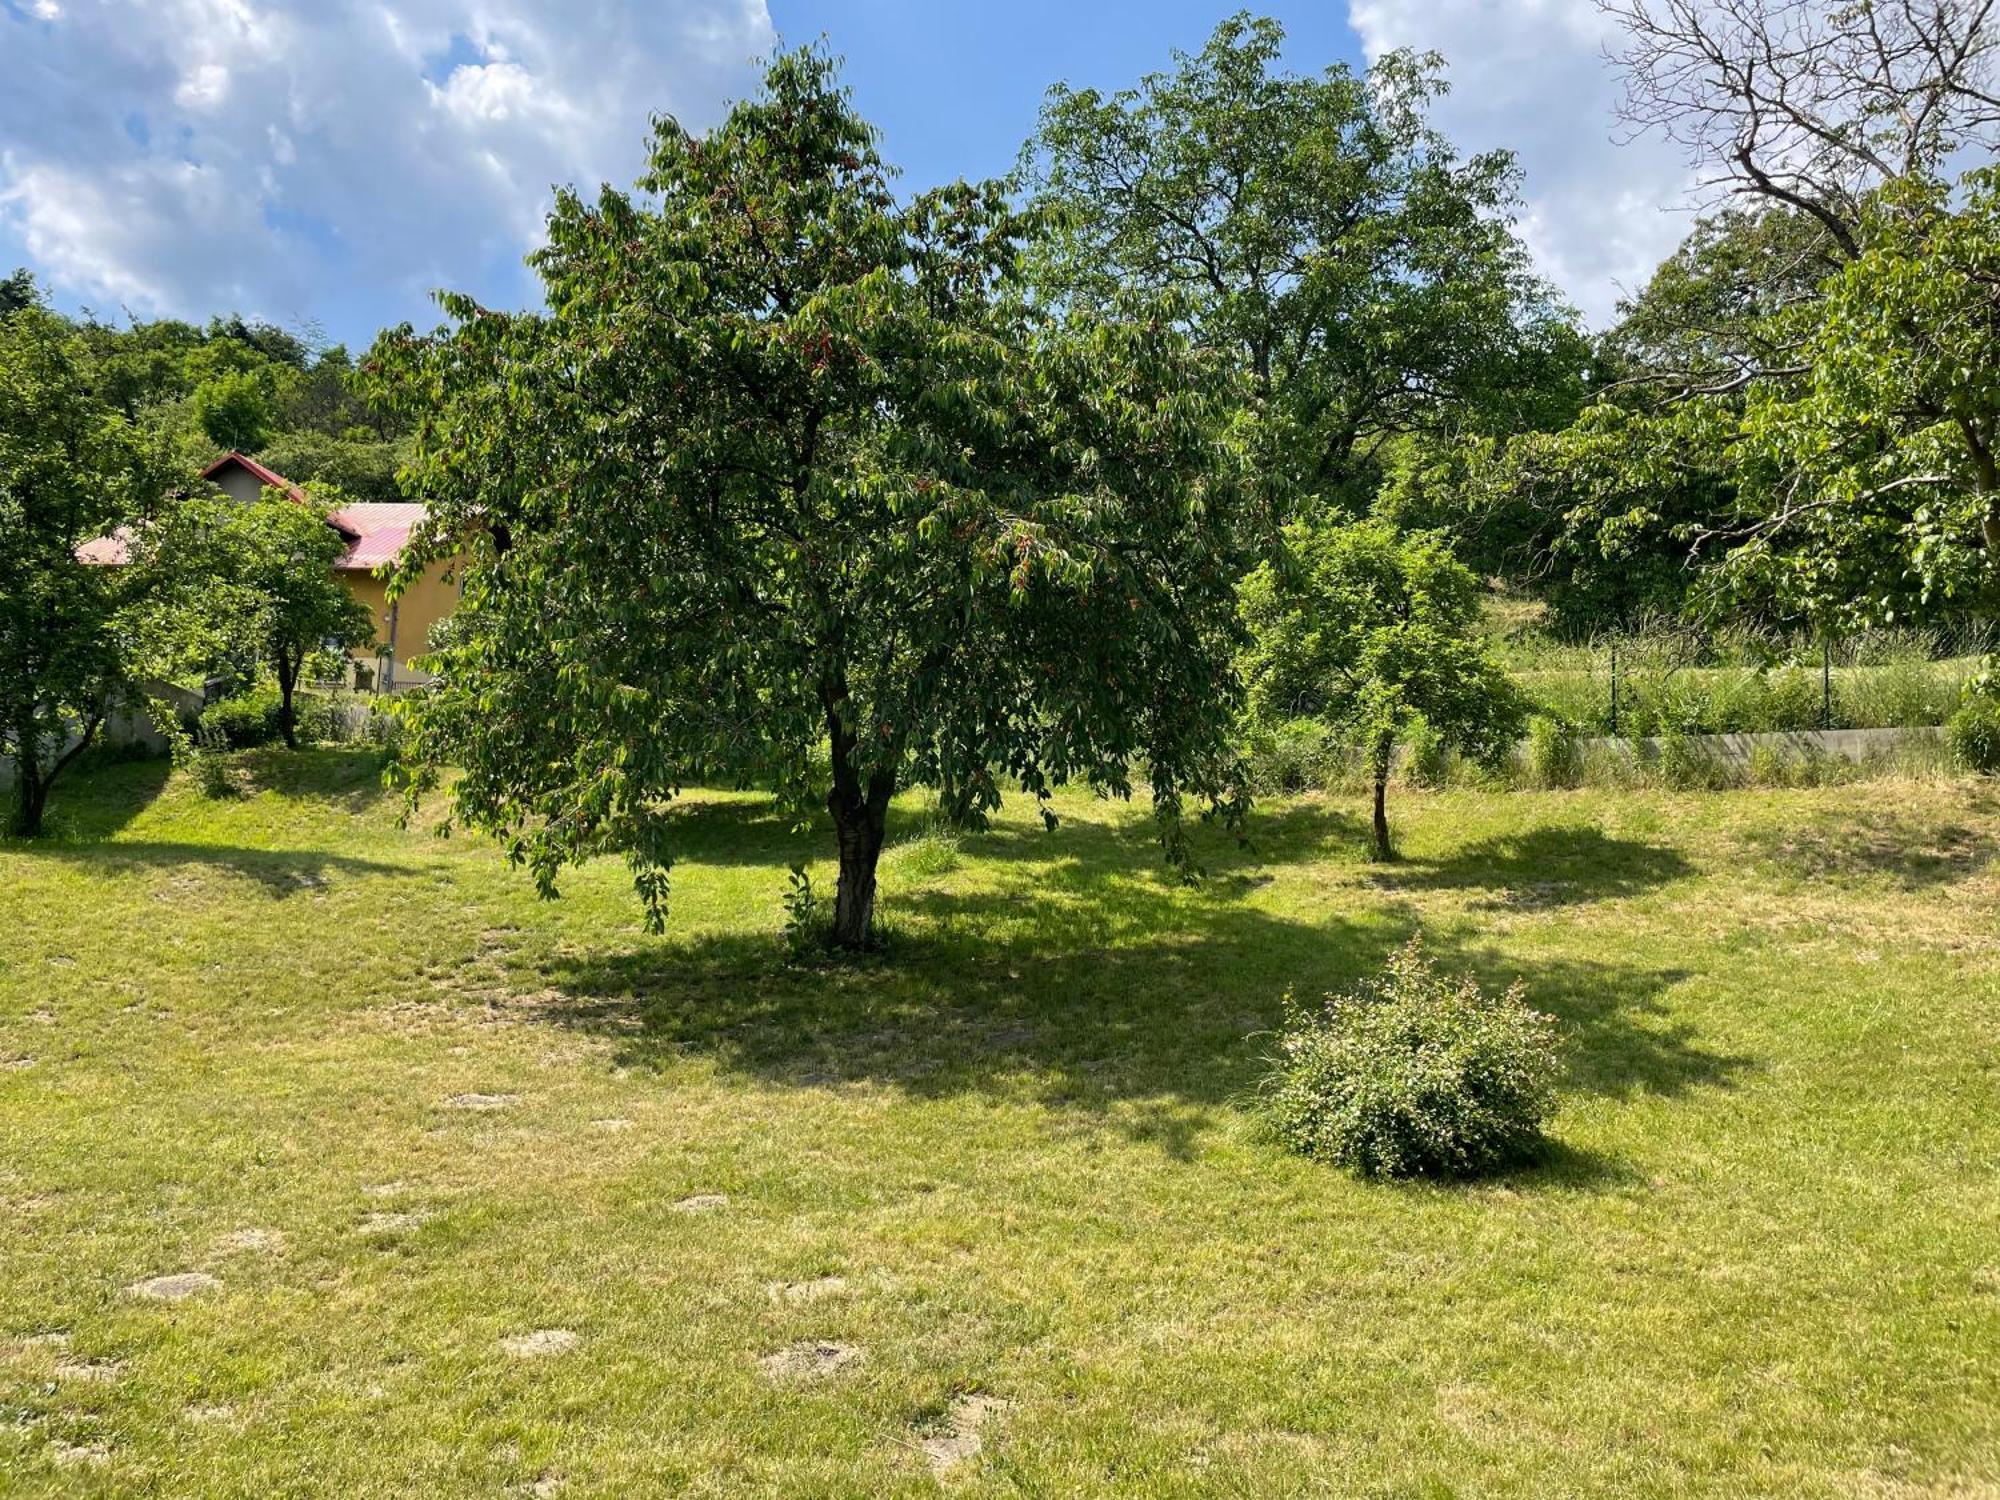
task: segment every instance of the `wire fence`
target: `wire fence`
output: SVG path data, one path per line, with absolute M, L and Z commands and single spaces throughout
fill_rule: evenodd
M 1819 638 L 1784 636 L 1750 630 L 1710 631 L 1664 627 L 1577 644 L 1518 637 L 1500 643 L 1500 657 L 1536 708 L 1586 733 L 1616 736 L 1776 732 L 1826 729 L 1923 727 L 1943 723 L 1958 705 L 1964 684 L 1997 643 L 1991 624 L 1948 630 L 1882 630 Z

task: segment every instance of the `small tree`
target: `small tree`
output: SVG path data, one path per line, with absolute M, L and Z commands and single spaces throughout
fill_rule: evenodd
M 1472 633 L 1478 610 L 1478 581 L 1435 534 L 1400 535 L 1386 523 L 1373 521 L 1344 525 L 1299 521 L 1286 529 L 1288 560 L 1261 565 L 1242 585 L 1243 611 L 1254 641 L 1245 661 L 1252 712 L 1266 719 L 1317 716 L 1343 729 L 1361 750 L 1373 783 L 1373 850 L 1379 860 L 1394 858 L 1386 810 L 1386 787 L 1396 747 L 1422 722 L 1441 743 L 1481 758 L 1498 754 L 1519 734 L 1524 710 L 1517 690 Z
M 663 920 L 673 797 L 685 783 L 762 781 L 798 814 L 824 796 L 840 859 L 832 938 L 850 949 L 868 944 L 889 800 L 914 773 L 955 773 L 971 785 L 967 810 L 992 807 L 1001 773 L 1037 797 L 1074 776 L 1122 794 L 1143 762 L 1169 853 L 1182 856 L 1179 815 L 1189 794 L 1229 807 L 1238 780 L 1226 733 L 1236 711 L 1234 578 L 1241 483 L 1223 432 L 1234 394 L 1160 317 L 1050 317 L 1015 295 L 1024 223 L 996 185 L 956 184 L 901 204 L 828 59 L 811 50 L 777 56 L 760 95 L 702 138 L 659 121 L 640 200 L 607 189 L 595 204 L 561 192 L 537 257 L 548 314 L 508 316 L 447 296 L 457 327 L 422 340 L 405 330 L 377 345 L 376 373 L 418 421 L 410 479 L 430 508 L 400 575 L 462 555 L 463 596 L 448 642 L 430 658 L 440 681 L 406 709 L 408 770 L 419 789 L 453 764 L 452 816 L 497 834 L 550 895 L 565 864 L 608 849 L 627 854 L 652 924 Z
M 69 325 L 31 304 L 0 318 L 0 748 L 16 768 L 10 833 L 33 837 L 41 832 L 50 788 L 96 737 L 108 713 L 131 688 L 135 607 L 159 581 L 137 528 L 158 511 L 169 488 L 167 470 L 126 420 L 98 396 L 87 360 Z M 101 566 L 83 559 L 84 547 L 122 533 L 133 553 L 126 567 Z
M 333 569 L 347 542 L 327 520 L 333 506 L 323 493 L 304 505 L 277 489 L 266 489 L 258 502 L 226 507 L 227 518 L 220 541 L 230 579 L 247 609 L 239 627 L 242 635 L 274 673 L 280 692 L 280 727 L 286 747 L 297 749 L 295 694 L 307 658 L 324 646 L 345 650 L 374 641 L 375 621 L 371 611 L 352 595 Z

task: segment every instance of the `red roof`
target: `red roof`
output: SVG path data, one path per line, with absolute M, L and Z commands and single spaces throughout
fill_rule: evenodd
M 349 543 L 347 549 L 334 565 L 338 571 L 368 571 L 397 561 L 413 529 L 424 519 L 425 507 L 416 503 L 356 503 L 330 514 L 327 523 Z M 301 504 L 309 498 L 303 488 L 259 462 L 233 450 L 203 469 L 201 478 L 209 480 L 233 465 L 243 470 L 265 486 L 281 490 Z M 118 566 L 129 561 L 129 528 L 121 528 L 111 535 L 87 542 L 77 549 L 78 560 L 87 564 Z
M 288 479 L 242 453 L 232 450 L 215 461 L 203 470 L 200 477 L 210 479 L 233 465 L 241 468 L 259 480 L 262 485 L 283 489 L 295 500 L 302 501 L 306 498 L 304 490 Z
M 76 559 L 87 565 L 121 566 L 129 561 L 130 528 L 121 526 L 110 535 L 92 540 L 81 545 L 76 550 Z
M 395 563 L 408 542 L 411 532 L 424 519 L 425 507 L 415 503 L 356 503 L 333 513 L 328 522 L 353 539 L 345 554 L 335 565 L 336 569 L 370 571 L 379 566 Z

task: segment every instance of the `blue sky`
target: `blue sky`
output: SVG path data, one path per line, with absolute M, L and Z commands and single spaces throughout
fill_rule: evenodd
M 1043 93 L 1055 81 L 1112 90 L 1169 66 L 1171 49 L 1197 50 L 1231 7 L 1231 0 L 1157 0 L 1153 3 L 1025 0 L 993 4 L 926 3 L 922 0 L 773 0 L 768 13 L 787 44 L 826 38 L 843 60 L 859 106 L 884 132 L 884 154 L 904 169 L 906 184 L 921 187 L 958 177 L 1000 176 L 1012 167 L 1023 139 L 1033 130 Z M 1365 66 L 1359 43 L 1338 4 L 1291 3 L 1261 5 L 1258 12 L 1279 18 L 1287 32 L 1287 62 L 1298 71 L 1316 71 L 1336 61 Z
M 828 38 L 907 186 L 1007 171 L 1052 81 L 1122 87 L 1200 43 L 1232 5 L 1191 0 L 545 0 L 0 0 L 0 267 L 30 265 L 64 308 L 201 318 L 233 310 L 362 345 L 385 323 L 435 321 L 428 293 L 444 285 L 508 306 L 535 298 L 520 259 L 536 240 L 552 182 L 628 182 L 640 165 L 649 111 L 669 111 L 699 129 L 755 84 L 755 60 L 774 45 Z M 1505 145 L 1518 149 L 1528 178 L 1520 228 L 1547 273 L 1599 322 L 1685 230 L 1686 169 L 1661 143 L 1613 144 L 1609 111 L 1616 86 L 1601 62 L 1605 25 L 1591 0 L 1327 0 L 1265 5 L 1288 29 L 1288 62 L 1302 72 L 1408 45 L 1443 51 L 1456 84 L 1439 120 L 1465 150 Z

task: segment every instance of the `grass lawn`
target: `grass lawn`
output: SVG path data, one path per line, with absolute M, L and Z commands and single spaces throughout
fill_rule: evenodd
M 363 752 L 246 756 L 249 796 L 207 803 L 151 762 L 97 769 L 60 792 L 61 839 L 0 848 L 0 1492 L 129 1495 L 1121 1495 L 1977 1497 L 2000 1489 L 2000 788 L 1939 780 L 1758 793 L 1409 794 L 1397 801 L 1405 862 L 1367 865 L 1359 801 L 1300 799 L 1263 808 L 1248 851 L 1209 834 L 1206 884 L 1172 884 L 1141 812 L 1072 796 L 1053 835 L 1021 808 L 952 860 L 892 850 L 883 869 L 892 951 L 869 961 L 792 966 L 777 940 L 788 861 L 825 853 L 747 796 L 692 799 L 669 937 L 647 938 L 621 865 L 590 867 L 545 905 L 489 846 L 400 828 Z M 1570 1067 L 1548 1161 L 1497 1181 L 1457 1186 L 1371 1186 L 1287 1156 L 1259 1135 L 1251 1107 L 1282 992 L 1344 985 L 1421 925 L 1443 965 L 1526 985 L 1566 1025 Z M 128 1289 L 179 1272 L 214 1278 L 177 1301 Z

